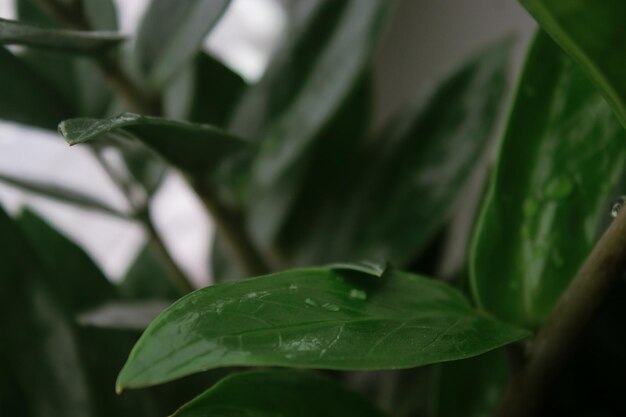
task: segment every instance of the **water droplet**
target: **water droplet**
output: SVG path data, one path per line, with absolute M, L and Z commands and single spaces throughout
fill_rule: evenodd
M 310 298 L 306 298 L 305 301 L 306 304 L 314 307 L 318 307 L 319 305 L 316 301 Z
M 367 295 L 365 291 L 357 289 L 351 289 L 349 293 L 349 297 L 352 299 L 354 299 L 365 300 L 367 297 Z
M 223 312 L 223 308 L 217 308 L 216 311 L 217 315 L 221 315 Z
M 561 200 L 565 198 L 570 195 L 574 188 L 574 184 L 571 179 L 565 176 L 559 176 L 551 179 L 546 185 L 544 189 L 545 196 L 550 199 Z
M 340 310 L 340 308 L 338 305 L 331 303 L 325 303 L 321 306 L 325 309 L 331 311 L 336 312 Z
M 297 290 L 298 288 L 299 287 L 295 284 L 290 284 L 289 289 L 292 290 Z
M 626 196 L 620 196 L 620 197 L 616 199 L 612 205 L 611 210 L 611 217 L 616 218 L 620 211 L 623 207 L 626 202 Z

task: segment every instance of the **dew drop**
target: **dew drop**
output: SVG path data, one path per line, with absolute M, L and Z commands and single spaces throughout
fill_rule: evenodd
M 323 308 L 330 311 L 336 312 L 340 310 L 340 308 L 338 305 L 331 303 L 325 303 L 322 305 L 322 309 Z
M 626 202 L 626 196 L 620 196 L 620 197 L 616 199 L 612 205 L 611 210 L 611 217 L 616 218 Z
M 306 298 L 305 301 L 306 304 L 314 307 L 318 307 L 319 305 L 316 301 L 310 298 Z
M 290 290 L 297 290 L 298 288 L 299 287 L 295 284 L 290 284 L 289 287 Z
M 367 297 L 367 295 L 365 291 L 357 289 L 351 289 L 349 293 L 349 297 L 352 299 L 354 299 L 365 300 Z

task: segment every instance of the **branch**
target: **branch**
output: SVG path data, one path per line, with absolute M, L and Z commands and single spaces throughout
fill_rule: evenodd
M 582 336 L 587 324 L 601 305 L 616 282 L 622 277 L 626 267 L 626 210 L 622 210 L 610 225 L 587 258 L 570 285 L 559 299 L 553 311 L 531 344 L 524 363 L 519 371 L 513 374 L 506 392 L 498 415 L 502 417 L 527 417 L 537 414 L 545 396 L 553 384 L 561 369 L 572 353 L 578 339 Z

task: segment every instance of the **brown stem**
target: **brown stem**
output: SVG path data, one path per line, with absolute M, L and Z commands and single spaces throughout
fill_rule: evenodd
M 268 265 L 255 246 L 245 228 L 242 215 L 223 205 L 215 194 L 214 191 L 205 185 L 199 184 L 192 179 L 188 178 L 189 183 L 200 198 L 203 204 L 211 215 L 215 222 L 218 236 L 222 237 L 231 258 L 235 260 L 247 274 L 254 275 L 262 275 L 271 272 L 272 268 Z
M 554 309 L 532 342 L 526 355 L 525 362 L 519 372 L 513 374 L 506 392 L 498 416 L 503 417 L 527 417 L 535 415 L 539 412 L 544 398 L 549 391 L 563 366 L 569 358 L 584 330 L 586 325 L 603 302 L 611 289 L 626 269 L 626 214 L 624 209 L 608 228 L 585 261 L 570 285 L 561 296 Z

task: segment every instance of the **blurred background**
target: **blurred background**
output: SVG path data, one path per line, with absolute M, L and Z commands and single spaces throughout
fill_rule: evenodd
M 427 94 L 437 81 L 479 48 L 499 38 L 510 35 L 517 39 L 514 70 L 517 74 L 526 47 L 536 24 L 515 0 L 401 0 L 375 59 L 374 72 L 376 103 L 373 126 L 379 126 L 392 114 L 407 103 Z M 70 149 L 59 135 L 0 121 L 0 172 L 67 185 L 110 202 L 116 207 L 125 208 L 125 201 L 89 153 L 79 147 Z M 287 22 L 297 13 L 304 2 L 316 0 L 234 0 L 221 21 L 204 43 L 204 48 L 220 58 L 251 84 L 262 77 L 267 63 L 280 41 Z M 0 183 L 0 203 L 13 213 L 27 204 L 81 244 L 111 278 L 121 279 L 145 239 L 141 228 L 133 224 L 24 193 Z M 207 260 L 213 227 L 203 208 L 178 175 L 170 174 L 159 191 L 153 207 L 156 222 L 173 254 L 198 285 L 204 285 L 209 281 Z M 132 34 L 149 0 L 116 0 L 121 30 Z M 0 18 L 15 18 L 13 0 L 0 0 Z

